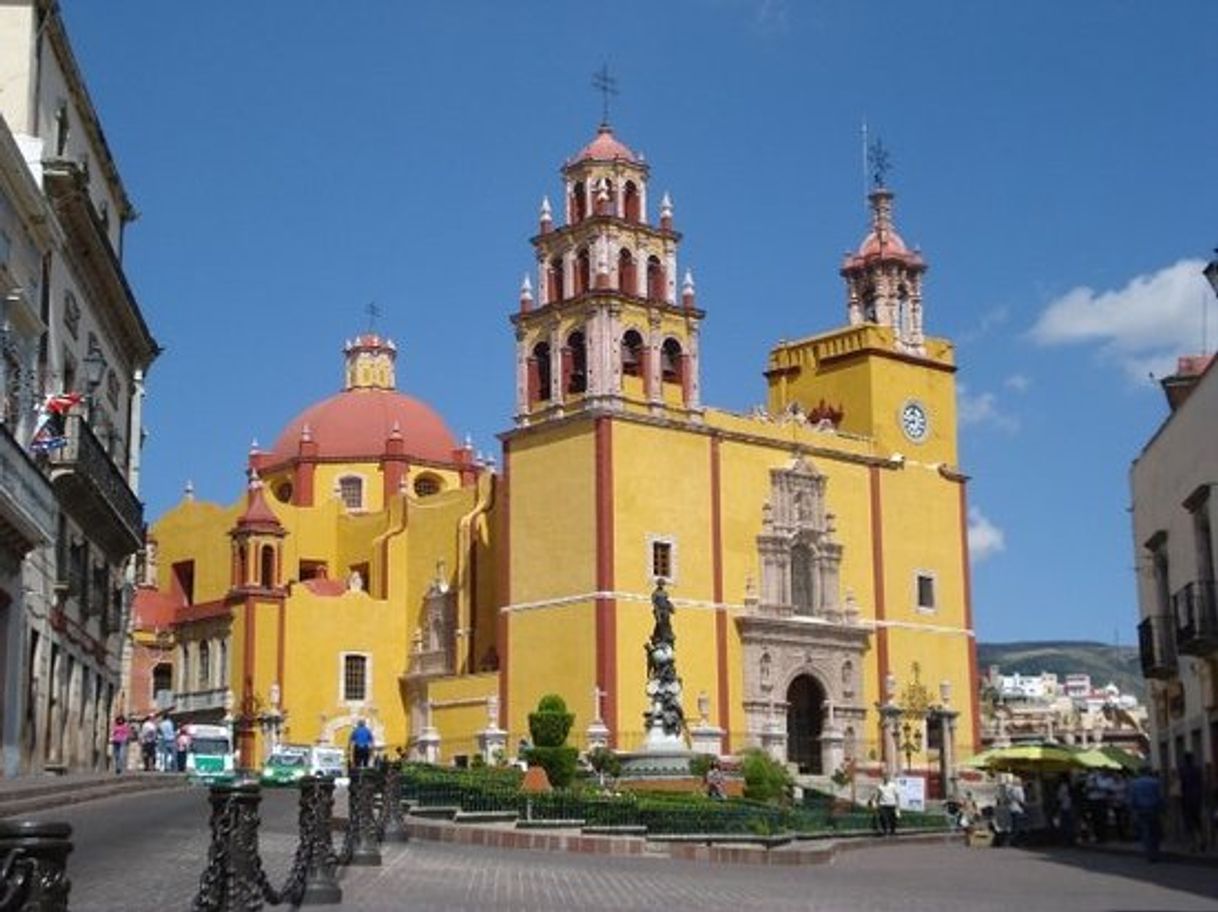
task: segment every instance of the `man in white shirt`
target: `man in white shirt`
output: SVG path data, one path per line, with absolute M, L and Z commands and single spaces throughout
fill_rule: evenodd
M 899 794 L 897 786 L 886 772 L 876 793 L 876 800 L 879 812 L 881 832 L 884 835 L 895 835 L 899 800 Z

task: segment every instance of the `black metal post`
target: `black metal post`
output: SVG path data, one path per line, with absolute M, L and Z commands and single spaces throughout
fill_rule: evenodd
M 348 823 L 341 861 L 346 864 L 356 865 L 379 866 L 381 862 L 376 819 L 374 808 L 377 773 L 374 769 L 357 767 L 351 771 L 348 799 Z
M 240 785 L 214 785 L 210 787 L 211 819 L 211 842 L 208 852 L 208 861 L 192 906 L 193 912 L 256 912 L 263 908 L 263 877 L 258 851 L 258 806 L 260 802 L 260 791 L 256 784 Z
M 399 763 L 390 763 L 386 768 L 383 775 L 383 789 L 380 828 L 380 837 L 383 842 L 407 842 L 410 838 L 403 819 L 402 808 L 401 770 Z
M 309 799 L 312 803 L 311 831 L 308 835 L 309 843 L 308 866 L 306 871 L 304 888 L 299 901 L 300 905 L 339 904 L 342 900 L 342 891 L 336 880 L 336 870 L 338 859 L 334 851 L 331 832 L 334 788 L 334 782 L 331 777 L 305 777 L 309 784 Z M 302 781 L 302 803 L 305 799 L 305 785 Z
M 0 822 L 0 910 L 20 910 L 24 912 L 67 912 L 70 883 L 66 872 L 67 856 L 72 851 L 71 826 L 65 823 L 42 823 L 34 821 Z

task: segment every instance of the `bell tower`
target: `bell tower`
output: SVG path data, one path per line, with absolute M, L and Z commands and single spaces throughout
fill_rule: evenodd
M 512 316 L 517 342 L 517 426 L 525 426 L 588 409 L 629 410 L 680 420 L 700 421 L 699 328 L 703 313 L 695 305 L 694 279 L 688 271 L 679 283 L 677 253 L 681 236 L 673 227 L 673 203 L 666 193 L 660 201 L 658 226 L 648 222 L 649 169 L 642 157 L 617 139 L 611 126 L 603 121 L 594 139 L 563 165 L 562 225 L 555 225 L 555 213 L 548 197 L 541 202 L 538 233 L 532 240 L 537 259 L 536 292 L 528 275 L 522 284 L 518 312 Z

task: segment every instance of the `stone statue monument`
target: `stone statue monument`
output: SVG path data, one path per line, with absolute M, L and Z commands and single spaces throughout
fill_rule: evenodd
M 671 618 L 675 610 L 660 580 L 652 596 L 652 605 L 655 624 L 650 640 L 645 646 L 648 674 L 647 692 L 649 707 L 644 714 L 646 734 L 645 749 L 659 748 L 670 749 L 684 747 L 683 736 L 685 722 L 681 701 L 682 683 L 675 671 L 675 637 L 671 623 Z

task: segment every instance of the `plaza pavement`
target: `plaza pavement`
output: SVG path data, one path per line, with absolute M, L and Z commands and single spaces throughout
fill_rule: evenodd
M 664 857 L 622 857 L 483 848 L 417 840 L 405 845 L 385 845 L 381 868 L 349 868 L 342 874 L 343 910 L 561 910 L 631 912 L 786 910 L 903 910 L 937 912 L 1005 910 L 1083 912 L 1218 910 L 1218 867 L 1168 863 L 1150 866 L 1138 857 L 1078 850 L 970 849 L 958 844 L 880 844 L 839 854 L 831 864 L 779 867 L 677 861 Z M 72 912 L 163 912 L 188 909 L 206 860 L 207 834 L 206 791 L 198 788 L 120 797 L 59 809 L 46 817 L 73 823 L 76 848 L 69 861 Z M 296 844 L 294 791 L 266 792 L 262 808 L 261 853 L 271 881 L 283 882 Z

